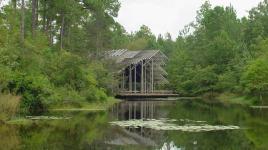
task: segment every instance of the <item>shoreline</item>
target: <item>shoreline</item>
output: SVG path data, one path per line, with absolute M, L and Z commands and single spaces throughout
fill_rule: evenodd
M 53 105 L 48 107 L 48 112 L 63 111 L 86 111 L 91 112 L 104 111 L 106 110 L 113 105 L 120 102 L 120 100 L 118 99 L 113 98 L 115 97 L 110 97 L 107 101 L 103 102 L 91 102 L 93 103 L 87 102 L 80 102 L 76 103 L 79 104 L 79 107 L 73 105 L 69 105 L 61 107 L 56 105 L 57 106 L 53 106 Z
M 115 104 L 121 102 L 119 101 L 121 100 L 110 97 L 107 101 L 103 102 L 91 102 L 93 103 L 88 102 L 78 103 L 82 106 L 80 107 L 70 105 L 61 107 L 55 106 L 49 106 L 47 110 L 47 113 L 56 112 L 99 112 L 108 110 L 111 106 Z M 19 117 L 11 117 L 11 119 L 8 119 L 0 118 L 0 124 L 13 125 L 27 125 L 33 123 L 34 121 L 28 118 L 27 119 L 27 115 Z

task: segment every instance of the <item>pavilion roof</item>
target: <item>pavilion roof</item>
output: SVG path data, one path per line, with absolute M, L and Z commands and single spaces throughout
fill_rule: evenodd
M 159 50 L 142 50 L 132 51 L 123 49 L 121 50 L 115 50 L 107 51 L 106 53 L 108 57 L 109 58 L 113 59 L 117 62 L 115 63 L 119 63 L 125 66 L 131 65 L 132 64 L 136 64 L 142 61 L 143 60 L 148 60 L 155 56 L 156 54 L 161 53 L 161 54 L 163 57 L 164 58 L 168 58 Z

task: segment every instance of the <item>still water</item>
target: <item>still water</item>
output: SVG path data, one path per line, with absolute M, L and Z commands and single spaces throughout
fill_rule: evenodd
M 36 120 L 34 123 L 26 125 L 0 125 L 0 150 L 14 150 L 18 149 L 25 150 L 74 150 L 78 149 L 87 150 L 167 150 L 256 150 L 254 149 L 264 150 L 268 150 L 268 110 L 253 109 L 236 105 L 210 104 L 198 101 L 181 100 L 183 101 L 145 101 L 141 102 L 135 101 L 122 102 L 115 105 L 107 111 L 99 112 L 56 112 L 49 114 L 51 116 L 71 118 L 60 120 Z

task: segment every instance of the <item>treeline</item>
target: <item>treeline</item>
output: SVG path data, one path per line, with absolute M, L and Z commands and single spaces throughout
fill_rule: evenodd
M 82 103 L 87 102 L 95 102 L 106 101 L 108 97 L 114 95 L 118 82 L 115 77 L 113 63 L 103 59 L 103 54 L 105 50 L 118 49 L 143 50 L 148 49 L 165 49 L 174 43 L 168 33 L 165 39 L 161 37 L 156 38 L 147 26 L 142 26 L 139 31 L 129 34 L 124 29 L 115 19 L 120 8 L 120 4 L 118 0 L 10 0 L 7 4 L 1 7 L 0 12 L 0 98 L 2 94 L 2 101 L 11 94 L 21 96 L 20 105 L 22 111 L 27 113 L 38 114 L 46 110 L 47 106 L 60 105 L 73 105 L 78 106 Z
M 138 49 L 142 50 L 151 49 L 160 49 L 170 58 L 167 67 L 169 83 L 168 87 L 182 95 L 187 96 L 195 96 L 206 95 L 210 97 L 214 97 L 221 93 L 231 93 L 246 96 L 250 98 L 262 101 L 267 94 L 268 88 L 268 0 L 265 0 L 256 7 L 250 10 L 248 15 L 239 19 L 233 6 L 226 7 L 220 6 L 212 7 L 209 2 L 205 2 L 197 13 L 196 20 L 185 27 L 174 42 L 169 33 L 155 37 L 147 26 L 142 26 L 139 31 L 128 35 L 123 42 L 126 48 L 131 49 Z
M 268 4 L 266 0 L 250 11 L 249 16 L 239 19 L 232 7 L 212 7 L 207 1 L 198 12 L 195 22 L 185 27 L 178 38 L 174 41 L 169 33 L 155 37 L 147 26 L 143 26 L 136 33 L 127 33 L 124 29 L 115 19 L 120 8 L 119 0 L 10 0 L 8 4 L 1 7 L 0 12 L 0 89 L 1 93 L 17 95 L 21 96 L 21 107 L 25 112 L 38 113 L 44 111 L 47 105 L 82 102 L 105 101 L 109 95 L 113 95 L 117 82 L 113 77 L 113 63 L 103 59 L 103 51 L 113 49 L 126 49 L 135 50 L 160 49 L 171 58 L 167 68 L 169 74 L 170 88 L 183 95 L 200 95 L 206 93 L 213 93 L 230 92 L 262 97 L 267 89 L 268 77 L 268 63 L 267 59 L 268 43 Z
M 264 0 L 257 7 L 250 9 L 248 17 L 238 18 L 236 12 L 232 6 L 227 7 L 215 6 L 217 7 L 212 7 L 209 2 L 204 3 L 198 13 L 195 22 L 186 27 L 181 33 L 174 44 L 177 49 L 171 52 L 172 54 L 168 68 L 171 87 L 175 90 L 184 95 L 201 95 L 205 93 L 211 93 L 209 94 L 227 92 L 257 97 L 262 100 L 268 89 L 268 1 Z
M 0 93 L 17 95 L 21 97 L 20 109 L 27 113 L 37 114 L 45 111 L 48 105 L 61 104 L 72 104 L 79 105 L 80 102 L 86 102 L 105 101 L 109 96 L 113 94 L 112 87 L 117 82 L 113 80 L 111 71 L 109 70 L 111 63 L 102 61 L 100 54 L 101 51 L 114 48 L 119 48 L 121 35 L 125 34 L 122 27 L 114 20 L 120 7 L 120 3 L 116 0 L 24 0 L 11 0 L 8 4 L 1 7 L 0 16 Z

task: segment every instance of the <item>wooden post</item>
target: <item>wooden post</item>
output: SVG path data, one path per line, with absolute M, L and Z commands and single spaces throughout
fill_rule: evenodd
M 141 112 L 141 119 L 143 119 L 143 102 L 141 102 L 141 108 L 140 106 Z
M 123 74 L 122 83 L 122 90 L 125 91 L 125 70 L 123 70 Z
M 134 119 L 136 119 L 136 103 L 134 103 Z
M 153 94 L 154 90 L 154 62 L 152 58 L 151 66 L 151 70 L 152 68 L 151 73 L 151 91 Z
M 136 84 L 137 86 L 137 81 L 136 76 L 137 78 L 136 69 L 137 66 L 135 64 L 134 75 L 134 90 L 135 94 L 137 91 L 137 87 Z
M 117 120 L 119 120 L 119 107 L 118 109 L 119 105 L 120 104 L 116 104 L 116 110 L 117 116 Z
M 144 68 L 145 74 L 145 83 L 144 88 L 146 94 L 147 92 L 147 75 L 146 64 Z
M 128 105 L 129 109 L 128 112 L 129 110 L 129 115 L 128 119 L 130 120 L 131 118 L 130 105 L 131 104 Z
M 133 119 L 132 112 L 133 114 L 133 109 L 132 111 L 133 107 L 134 106 L 130 105 L 130 119 Z
M 131 66 L 129 66 L 129 91 L 132 92 L 132 73 Z
M 154 118 L 154 103 L 152 103 L 152 118 Z
M 143 70 L 143 62 L 142 60 L 141 67 L 141 93 L 143 93 L 144 87 L 143 83 L 144 81 L 143 77 L 144 77 L 143 73 L 144 75 Z

